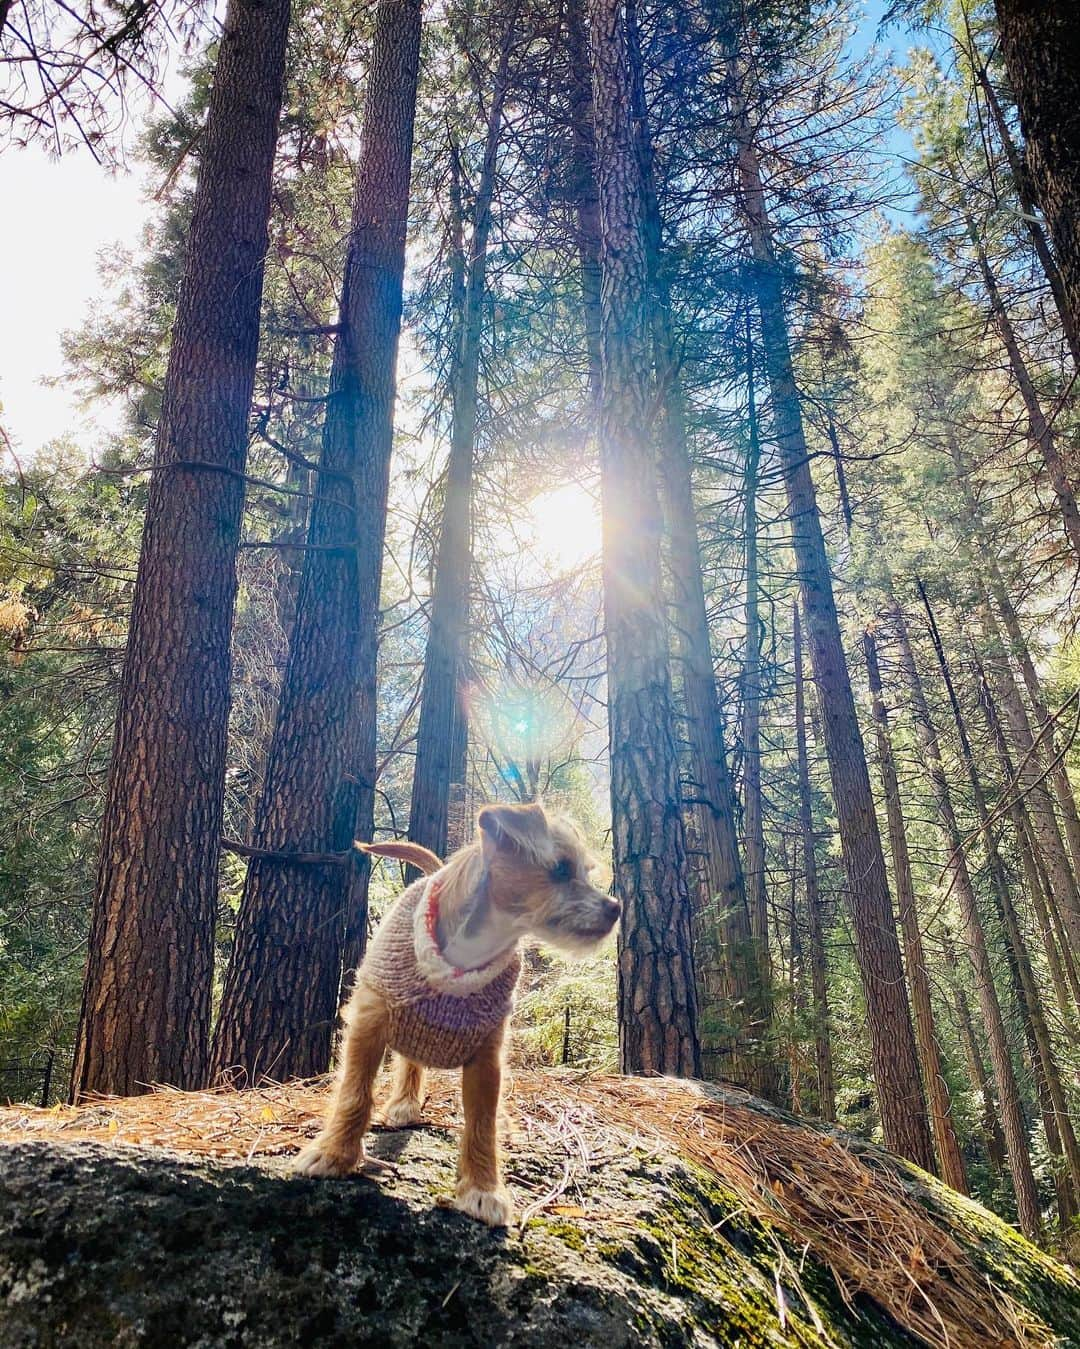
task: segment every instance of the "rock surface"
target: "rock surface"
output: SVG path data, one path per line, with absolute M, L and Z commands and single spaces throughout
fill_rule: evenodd
M 880 1346 L 918 1344 L 865 1295 L 847 1305 L 831 1273 L 806 1250 L 750 1215 L 716 1179 L 664 1148 L 629 1148 L 616 1136 L 602 1155 L 593 1151 L 585 1177 L 510 1233 L 493 1232 L 436 1204 L 452 1185 L 456 1141 L 447 1130 L 430 1128 L 376 1136 L 371 1151 L 400 1168 L 390 1180 L 315 1181 L 291 1178 L 284 1158 L 248 1164 L 200 1160 L 152 1149 L 41 1141 L 0 1145 L 0 1346 L 4 1349 L 73 1345 L 236 1346 L 569 1346 L 573 1345 Z M 1080 1345 L 1080 1285 L 984 1211 L 966 1205 L 946 1219 L 954 1235 L 963 1227 L 974 1260 L 1058 1333 L 1029 1343 Z M 520 1197 L 558 1190 L 566 1158 L 520 1145 L 511 1152 L 510 1180 Z

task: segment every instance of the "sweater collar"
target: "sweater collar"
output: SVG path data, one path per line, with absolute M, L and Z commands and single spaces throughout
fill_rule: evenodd
M 466 995 L 485 987 L 496 979 L 518 956 L 517 942 L 475 970 L 458 968 L 446 959 L 438 945 L 439 898 L 442 886 L 442 873 L 435 873 L 426 881 L 413 915 L 413 935 L 417 967 L 423 978 L 439 991 L 459 995 Z

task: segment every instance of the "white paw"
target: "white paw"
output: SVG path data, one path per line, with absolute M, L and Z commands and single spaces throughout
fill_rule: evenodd
M 317 1138 L 305 1146 L 292 1162 L 292 1174 L 316 1177 L 342 1177 L 351 1174 L 355 1167 L 357 1158 L 332 1151 L 322 1139 Z
M 388 1129 L 399 1129 L 417 1125 L 422 1120 L 422 1108 L 419 1100 L 412 1098 L 389 1103 L 385 1108 L 382 1114 L 382 1122 Z
M 471 1187 L 459 1190 L 452 1203 L 452 1207 L 483 1223 L 493 1227 L 507 1227 L 513 1222 L 514 1212 L 512 1199 L 506 1190 L 487 1191 Z

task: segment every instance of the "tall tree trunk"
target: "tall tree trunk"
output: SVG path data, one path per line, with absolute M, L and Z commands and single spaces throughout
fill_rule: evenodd
M 72 1081 L 73 1098 L 89 1092 L 132 1094 L 159 1082 L 189 1088 L 201 1085 L 206 1072 L 229 699 L 230 651 L 250 406 L 254 382 L 272 173 L 284 79 L 289 0 L 230 0 L 219 48 L 203 141 L 187 255 L 172 340 L 121 685 Z
M 512 17 L 505 31 L 488 110 L 484 151 L 475 198 L 460 321 L 453 360 L 451 440 L 424 667 L 409 826 L 409 838 L 441 856 L 446 854 L 451 833 L 461 834 L 462 821 L 451 831 L 450 806 L 453 789 L 463 790 L 467 743 L 466 709 L 463 699 L 464 668 L 467 663 L 471 572 L 472 568 L 471 515 L 488 246 L 505 99 L 509 88 L 509 64 L 516 24 Z
M 1060 1070 L 1043 1009 L 1041 997 L 1011 894 L 999 858 L 993 868 L 999 882 L 1002 915 L 1007 939 L 1014 954 L 1033 1051 L 1032 1056 L 1042 1094 L 1049 1100 L 1050 1119 L 1047 1123 L 1047 1137 L 1051 1152 L 1066 1160 L 1072 1192 L 1059 1196 L 1062 1223 L 1067 1222 L 1080 1198 L 1080 1150 L 1070 1117 Z M 1007 744 L 984 670 L 975 655 L 976 669 L 980 685 L 980 704 L 1008 785 L 1014 777 Z M 989 815 L 966 734 L 962 740 L 975 795 L 982 833 L 997 854 L 991 837 Z M 1011 811 L 1020 846 L 1023 851 L 1024 823 L 1015 804 Z M 1034 896 L 1037 888 L 1037 877 L 1034 883 L 1029 878 L 1029 892 Z M 954 716 L 959 711 L 954 701 Z
M 1031 181 L 1050 230 L 1074 328 L 1080 331 L 1080 68 L 1074 56 L 1080 48 L 1080 7 L 1057 0 L 995 0 L 1002 50 L 1019 113 Z
M 983 1060 L 982 1051 L 975 1033 L 974 1022 L 969 1002 L 960 978 L 959 967 L 951 934 L 946 928 L 941 934 L 944 959 L 952 993 L 957 1025 L 972 1087 L 980 1099 L 982 1106 L 982 1128 L 987 1158 L 992 1171 L 998 1175 L 1004 1170 L 1006 1163 L 1006 1145 L 994 1099 L 991 1082 Z
M 917 908 L 905 826 L 874 635 L 868 629 L 864 639 L 868 678 L 886 809 L 900 921 L 915 1020 L 915 1030 L 930 1109 L 930 1116 L 942 1180 L 962 1193 L 968 1193 L 966 1173 L 953 1121 L 952 1104 L 945 1075 L 932 1005 L 929 977 Z
M 793 367 L 781 280 L 750 122 L 742 93 L 736 61 L 728 62 L 742 209 L 750 237 L 756 269 L 757 294 L 776 434 L 786 485 L 794 549 L 814 675 L 823 712 L 824 734 L 846 870 L 856 951 L 867 1008 L 875 1081 L 887 1146 L 927 1169 L 933 1168 L 933 1148 L 919 1073 L 918 1059 L 868 771 L 843 647 Z
M 916 582 L 927 616 L 930 634 L 951 708 L 961 754 L 969 779 L 997 912 L 1022 1023 L 1029 1046 L 1038 1095 L 1042 1106 L 1049 1150 L 1059 1163 L 1063 1157 L 1071 1182 L 1059 1192 L 1062 1224 L 1067 1223 L 1075 1205 L 1072 1188 L 1080 1177 L 1080 1153 L 1067 1111 L 1061 1080 L 1030 961 L 1011 893 L 1007 874 L 1001 858 L 976 760 L 935 616 L 925 587 L 921 580 Z M 1005 749 L 1004 762 L 1008 765 L 1008 755 L 985 673 L 976 655 L 975 661 L 980 683 L 980 701 L 992 738 L 999 750 Z
M 980 624 L 989 649 L 990 667 L 996 699 L 1004 711 L 1013 743 L 1020 757 L 1020 782 L 1042 859 L 1051 881 L 1051 893 L 1058 902 L 1073 943 L 1080 949 L 1080 892 L 1062 836 L 1053 802 L 1044 782 L 1046 765 L 1042 745 L 1037 743 L 1021 698 L 984 583 L 983 569 L 974 563 L 971 567 L 972 582 L 977 593 Z M 971 488 L 967 463 L 957 437 L 949 431 L 948 445 L 962 499 L 966 528 L 961 545 L 966 552 L 968 535 L 978 539 L 986 537 L 980 510 Z M 1072 795 L 1066 778 L 1067 794 Z
M 358 888 L 365 877 L 352 861 L 355 835 L 370 837 L 375 764 L 375 687 L 380 587 L 390 460 L 421 20 L 421 0 L 378 0 L 365 106 L 363 139 L 337 335 L 327 397 L 321 459 L 294 626 L 253 840 L 259 855 L 249 865 L 214 1043 L 212 1072 L 242 1071 L 246 1078 L 308 1076 L 326 1071 L 330 1060 L 347 926 L 364 931 Z M 321 865 L 289 857 L 299 853 L 335 856 Z
M 631 116 L 642 186 L 643 236 L 649 285 L 652 349 L 661 410 L 660 481 L 672 591 L 672 625 L 675 651 L 680 663 L 692 783 L 705 855 L 706 902 L 698 914 L 698 974 L 701 987 L 714 1001 L 723 998 L 725 1019 L 735 1034 L 720 1045 L 722 1076 L 768 1099 L 777 1100 L 777 1082 L 770 1033 L 772 1007 L 766 953 L 752 933 L 736 823 L 736 799 L 729 771 L 723 723 L 715 676 L 701 562 L 683 387 L 674 328 L 668 271 L 663 249 L 663 231 L 635 2 L 627 5 L 627 35 L 631 80 Z M 718 954 L 723 962 L 722 971 L 715 969 Z
M 1035 715 L 1046 757 L 1052 762 L 1051 777 L 1055 797 L 1062 814 L 1074 877 L 1080 878 L 1080 814 L 1077 809 L 1076 798 L 1064 762 L 1057 762 L 1060 756 L 1048 707 L 1016 610 L 1012 603 L 993 552 L 988 543 L 980 521 L 976 521 L 974 531 L 984 572 L 989 581 L 995 605 L 1003 621 L 1010 648 L 1010 653 L 1018 662 L 1029 703 Z
M 1019 767 L 1019 785 L 1025 796 L 1025 803 L 1051 882 L 1052 890 L 1074 943 L 1080 949 L 1080 890 L 1070 864 L 1052 799 L 1045 785 L 1046 764 L 1035 737 L 1009 664 L 1005 647 L 980 576 L 976 575 L 980 624 L 988 646 L 988 670 L 996 701 L 1003 710 L 1013 744 L 1021 759 Z
M 625 910 L 620 934 L 618 997 L 621 1060 L 624 1071 L 697 1075 L 699 1068 L 696 995 L 691 948 L 690 909 L 660 561 L 661 527 L 651 415 L 652 393 L 647 269 L 642 229 L 640 175 L 633 142 L 625 10 L 622 0 L 589 0 L 590 40 L 601 225 L 602 309 L 601 316 L 602 388 L 600 431 L 605 606 L 615 882 Z
M 936 802 L 944 840 L 950 853 L 947 869 L 958 900 L 993 1068 L 1021 1229 L 1033 1240 L 1038 1239 L 1041 1231 L 1041 1220 L 1019 1090 L 1009 1050 L 1008 1038 L 994 980 L 985 933 L 963 847 L 963 839 L 953 806 L 936 733 L 916 665 L 905 620 L 894 598 L 889 599 L 889 616 L 899 641 L 900 663 L 908 689 L 913 718 Z
M 799 799 L 799 825 L 801 838 L 805 894 L 810 945 L 810 960 L 819 1112 L 826 1121 L 834 1122 L 836 1118 L 835 1082 L 832 1054 L 826 959 L 823 928 L 823 906 L 818 878 L 810 785 L 801 622 L 799 605 L 797 600 L 793 606 L 793 654 L 795 674 L 795 710 Z
M 1045 414 L 995 277 L 973 220 L 968 216 L 967 225 L 991 309 L 993 321 L 1006 351 L 1013 378 L 1020 393 L 1028 416 L 1030 439 L 1040 452 L 1061 513 L 1064 530 L 1076 557 L 1080 562 L 1080 509 L 1053 431 Z
M 1039 217 L 1029 171 L 1022 154 L 1014 139 L 1006 116 L 983 59 L 968 29 L 968 54 L 976 82 L 983 92 L 1005 154 L 1017 199 L 1021 208 L 1021 216 L 1050 289 L 1076 369 L 1080 370 L 1080 330 L 1070 311 L 1060 271 Z
M 748 450 L 744 478 L 745 611 L 742 680 L 743 710 L 742 718 L 744 823 L 747 899 L 752 934 L 765 974 L 769 973 L 767 897 L 763 809 L 761 783 L 761 750 L 760 729 L 763 694 L 761 680 L 761 626 L 759 603 L 757 493 L 760 459 L 760 448 L 755 400 L 752 346 L 747 342 Z

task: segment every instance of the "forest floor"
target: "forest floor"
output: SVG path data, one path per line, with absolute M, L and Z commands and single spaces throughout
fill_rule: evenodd
M 544 1268 L 556 1287 L 568 1280 L 559 1259 L 570 1258 L 576 1298 L 590 1269 L 608 1315 L 614 1293 L 604 1278 L 620 1280 L 621 1318 L 643 1344 L 928 1344 L 937 1346 L 1080 1345 L 1080 1281 L 987 1211 L 885 1152 L 824 1126 L 801 1121 L 739 1091 L 667 1079 L 633 1079 L 518 1069 L 507 1090 L 507 1168 L 519 1211 L 514 1231 L 499 1237 L 453 1214 L 443 1215 L 455 1259 L 509 1259 L 526 1282 Z M 52 1206 L 32 1177 L 49 1174 L 71 1219 L 67 1187 L 96 1184 L 95 1170 L 117 1168 L 109 1192 L 156 1192 L 162 1168 L 181 1163 L 194 1183 L 215 1187 L 217 1209 L 243 1173 L 281 1214 L 283 1195 L 370 1197 L 405 1205 L 413 1237 L 452 1186 L 454 1133 L 460 1121 L 456 1074 L 430 1074 L 424 1127 L 376 1134 L 371 1151 L 399 1167 L 389 1181 L 284 1182 L 285 1159 L 317 1131 L 329 1087 L 325 1079 L 240 1091 L 192 1093 L 163 1090 L 137 1098 L 104 1099 L 76 1108 L 0 1108 L 0 1197 L 27 1214 L 17 1257 L 0 1241 L 0 1339 L 3 1343 L 4 1301 L 28 1288 L 19 1270 L 54 1239 Z M 563 1325 L 583 1343 L 610 1342 L 610 1325 L 592 1335 Z M 131 1158 L 149 1167 L 155 1179 L 132 1181 Z M 199 1343 L 259 1343 L 258 1339 L 208 1337 L 201 1327 Z M 561 1257 L 537 1264 L 536 1237 Z M 540 1332 L 521 1339 L 517 1343 L 548 1342 Z M 639 1303 L 650 1283 L 657 1297 Z

